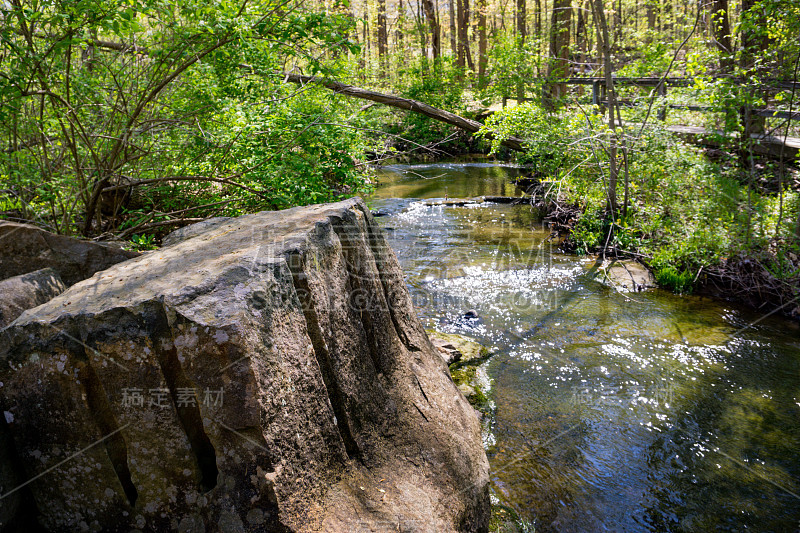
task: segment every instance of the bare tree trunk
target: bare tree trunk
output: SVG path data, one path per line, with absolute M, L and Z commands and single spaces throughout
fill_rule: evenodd
M 647 0 L 646 11 L 648 34 L 647 38 L 648 42 L 652 41 L 653 33 L 656 29 L 656 9 L 653 3 L 653 0 Z
M 463 45 L 463 40 L 466 38 L 461 33 L 466 34 L 463 17 L 464 17 L 462 0 L 454 0 L 456 3 L 457 49 L 456 60 L 456 65 L 462 69 L 465 65 L 465 57 Z
M 360 66 L 365 73 L 366 71 L 366 66 L 369 56 L 370 39 L 369 38 L 369 0 L 363 0 L 363 19 L 362 38 L 363 52 L 359 60 Z
M 356 9 L 354 4 L 351 4 L 348 10 L 348 15 L 353 22 L 353 32 L 351 37 L 356 44 L 359 44 L 360 39 L 357 24 L 354 22 L 358 20 Z M 358 75 L 360 79 L 364 79 L 365 72 L 365 68 L 364 55 L 360 53 L 358 56 Z
M 470 4 L 471 0 L 462 0 L 464 7 L 465 18 L 464 41 L 465 58 L 468 68 L 473 71 L 475 70 L 475 66 L 473 60 L 471 51 L 472 47 L 470 44 L 469 33 L 470 21 L 472 13 Z
M 469 10 L 469 0 L 457 0 L 457 41 L 458 48 L 457 61 L 457 65 L 462 68 L 469 65 L 469 68 L 474 69 L 470 52 L 470 48 L 468 35 L 470 11 Z
M 428 57 L 427 52 L 427 39 L 428 33 L 426 27 L 426 20 L 422 10 L 422 0 L 417 0 L 416 21 L 416 27 L 420 37 L 421 56 L 426 58 Z
M 592 6 L 598 34 L 598 44 L 602 51 L 604 76 L 608 99 L 608 124 L 611 131 L 608 150 L 609 162 L 609 178 L 607 194 L 607 209 L 612 219 L 616 220 L 617 206 L 617 200 L 616 191 L 618 174 L 617 163 L 617 149 L 616 126 L 614 115 L 616 107 L 616 98 L 612 75 L 611 50 L 610 38 L 602 0 L 592 0 Z
M 396 52 L 403 53 L 404 51 L 404 33 L 405 13 L 405 9 L 403 0 L 399 0 L 398 11 L 397 24 L 397 28 L 395 32 Z
M 527 29 L 526 4 L 526 0 L 516 0 L 516 21 L 517 43 L 521 50 L 524 47 L 527 35 Z M 525 96 L 525 80 L 520 79 L 517 83 L 517 103 L 521 104 Z
M 585 0 L 578 0 L 578 13 L 575 34 L 575 41 L 578 47 L 579 75 L 583 76 L 586 72 L 586 63 L 589 62 L 587 54 L 587 38 L 586 23 Z M 584 86 L 580 84 L 577 88 L 579 97 L 584 95 Z
M 569 45 L 571 13 L 571 0 L 555 0 L 551 20 L 549 56 L 547 75 L 548 80 L 567 78 L 569 73 Z M 557 101 L 566 95 L 566 85 L 563 81 L 554 83 L 549 81 L 545 84 L 543 103 L 547 109 L 552 110 L 557 106 Z
M 575 31 L 575 42 L 578 47 L 579 55 L 578 59 L 581 64 L 586 62 L 585 54 L 587 50 L 586 35 L 586 18 L 584 10 L 584 4 L 583 0 L 579 0 L 576 26 Z M 581 72 L 583 72 L 583 64 L 581 67 Z
M 431 42 L 432 58 L 435 60 L 439 58 L 441 53 L 440 32 L 439 23 L 437 19 L 433 0 L 422 0 L 426 18 L 428 23 L 431 36 Z
M 377 27 L 377 42 L 379 59 L 381 70 L 385 73 L 387 72 L 388 38 L 386 10 L 386 0 L 378 0 Z
M 478 83 L 481 88 L 485 87 L 487 83 L 486 76 L 486 71 L 488 64 L 487 35 L 487 0 L 477 0 L 478 18 L 478 51 L 479 55 L 478 60 Z
M 456 40 L 456 35 L 455 6 L 454 2 L 458 0 L 448 0 L 449 17 L 450 43 L 452 57 L 456 58 L 458 54 Z

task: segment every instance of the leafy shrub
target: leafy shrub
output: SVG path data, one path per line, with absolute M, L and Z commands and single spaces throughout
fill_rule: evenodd
M 494 136 L 493 145 L 496 149 L 502 139 L 515 134 L 525 139 L 527 151 L 519 157 L 543 180 L 545 195 L 554 200 L 579 204 L 583 211 L 571 234 L 571 242 L 577 253 L 592 253 L 608 244 L 617 250 L 643 255 L 655 271 L 658 284 L 677 292 L 688 292 L 701 269 L 714 264 L 733 247 L 747 242 L 763 247 L 769 238 L 769 231 L 752 232 L 754 224 L 767 229 L 776 225 L 779 208 L 777 199 L 747 193 L 740 180 L 705 158 L 701 150 L 683 143 L 661 126 L 654 126 L 639 134 L 638 130 L 618 128 L 617 134 L 625 140 L 620 149 L 626 148 L 630 180 L 628 184 L 629 206 L 612 221 L 606 211 L 608 159 L 606 151 L 611 133 L 599 117 L 574 112 L 564 115 L 549 114 L 535 104 L 525 104 L 496 113 L 488 122 L 481 134 Z M 617 197 L 620 204 L 624 202 L 625 186 L 622 173 L 618 183 Z M 785 205 L 791 205 L 792 196 L 787 194 Z
M 210 151 L 201 143 L 193 147 L 195 152 L 177 172 L 181 174 L 203 174 L 217 168 L 241 169 L 237 182 L 248 189 L 205 182 L 178 184 L 179 194 L 172 195 L 194 204 L 201 200 L 209 203 L 226 199 L 235 200 L 227 210 L 227 214 L 237 214 L 251 210 L 274 209 L 332 201 L 364 191 L 368 188 L 368 178 L 357 161 L 364 148 L 360 133 L 347 127 L 332 98 L 336 95 L 322 89 L 312 89 L 276 105 L 242 105 L 234 99 L 229 99 L 215 120 L 216 128 L 208 132 L 218 145 L 229 147 L 226 152 Z
M 540 73 L 542 69 L 542 57 L 539 51 L 543 43 L 543 39 L 534 35 L 529 36 L 522 46 L 514 32 L 498 32 L 495 43 L 490 47 L 488 62 L 490 69 L 488 73 L 489 83 L 483 88 L 479 90 L 478 96 L 482 99 L 496 99 L 504 97 L 516 98 L 519 83 L 524 83 L 526 88 L 526 97 L 534 97 L 534 102 L 539 103 L 541 94 Z
M 450 58 L 441 58 L 433 63 L 426 58 L 419 58 L 406 70 L 402 70 L 400 74 L 407 77 L 409 84 L 401 90 L 401 95 L 458 114 L 464 109 L 463 96 L 464 86 L 462 70 L 455 66 Z M 418 113 L 409 112 L 402 115 L 400 122 L 395 125 L 392 132 L 421 145 L 442 140 L 452 132 L 453 127 Z

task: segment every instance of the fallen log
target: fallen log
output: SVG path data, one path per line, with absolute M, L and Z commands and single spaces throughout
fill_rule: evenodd
M 454 126 L 474 134 L 484 125 L 480 122 L 462 117 L 453 113 L 437 108 L 416 100 L 372 91 L 332 80 L 310 76 L 288 73 L 282 75 L 285 81 L 301 85 L 312 83 L 322 86 L 337 93 L 374 102 L 422 114 L 428 117 Z M 510 137 L 501 143 L 510 149 L 518 151 L 524 151 L 522 138 Z
M 523 196 L 522 197 L 500 196 L 477 196 L 470 198 L 458 198 L 436 199 L 426 200 L 425 205 L 430 207 L 439 206 L 459 207 L 467 205 L 474 205 L 488 202 L 493 203 L 515 205 L 527 204 L 531 202 L 531 198 Z

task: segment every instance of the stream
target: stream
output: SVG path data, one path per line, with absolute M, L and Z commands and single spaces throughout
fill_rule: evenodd
M 800 531 L 800 325 L 775 316 L 767 316 L 733 304 L 696 296 L 679 296 L 660 290 L 624 294 L 594 280 L 590 274 L 597 267 L 595 259 L 562 254 L 548 241 L 549 232 L 529 205 L 480 204 L 460 206 L 428 206 L 421 199 L 520 194 L 509 180 L 519 172 L 513 167 L 475 162 L 388 166 L 378 171 L 379 186 L 368 201 L 372 209 L 386 215 L 378 218 L 400 262 L 424 327 L 472 337 L 496 353 L 486 364 L 496 412 L 486 437 L 493 503 L 511 508 L 539 532 Z

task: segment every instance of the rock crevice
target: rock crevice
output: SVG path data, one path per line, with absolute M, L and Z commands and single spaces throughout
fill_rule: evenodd
M 396 531 L 398 524 L 411 532 L 484 531 L 488 520 L 488 468 L 475 413 L 455 386 L 416 317 L 397 262 L 361 200 L 251 215 L 207 225 L 162 249 L 100 271 L 45 304 L 26 312 L 0 334 L 0 405 L 9 422 L 0 431 L 0 454 L 17 454 L 23 475 L 0 469 L 2 487 L 40 476 L 25 486 L 37 507 L 17 505 L 0 520 L 35 520 L 46 529 L 145 530 L 183 529 L 241 531 Z
M 359 448 L 353 436 L 350 419 L 345 410 L 345 402 L 333 369 L 333 365 L 311 294 L 308 278 L 303 268 L 303 258 L 301 253 L 295 251 L 287 256 L 287 260 L 291 270 L 295 289 L 305 317 L 307 330 L 317 362 L 320 368 L 321 375 L 331 407 L 335 415 L 335 420 L 345 449 L 351 459 L 359 456 Z

